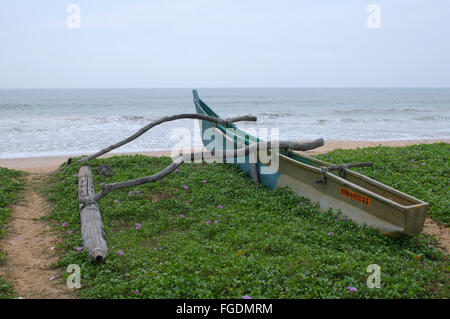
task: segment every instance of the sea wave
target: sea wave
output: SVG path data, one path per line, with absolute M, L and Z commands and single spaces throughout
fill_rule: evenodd
M 434 91 L 434 98 L 430 101 L 428 93 L 421 94 L 419 90 L 405 92 L 401 90 L 378 90 L 374 93 L 364 94 L 357 90 L 331 90 L 323 89 L 313 90 L 239 89 L 216 89 L 200 95 L 211 108 L 225 118 L 252 113 L 258 117 L 258 122 L 240 122 L 235 124 L 241 129 L 279 128 L 280 139 L 312 139 L 316 138 L 349 140 L 438 139 L 450 138 L 449 112 L 450 90 Z M 166 115 L 194 112 L 191 93 L 184 90 L 125 90 L 69 90 L 65 91 L 37 90 L 23 93 L 0 91 L 0 157 L 6 157 L 10 154 L 73 154 L 101 149 L 132 134 L 145 125 Z M 169 139 L 172 129 L 182 127 L 193 133 L 193 120 L 185 120 L 163 124 L 151 130 L 148 135 L 124 146 L 119 151 L 143 151 L 155 149 L 168 149 L 173 142 Z
M 351 118 L 343 118 L 345 119 L 341 119 L 340 121 L 346 123 L 351 123 L 364 122 L 364 120 L 359 120 Z
M 450 120 L 450 116 L 448 115 L 437 115 L 433 116 L 426 116 L 422 117 L 414 118 L 414 120 L 419 121 L 448 121 Z
M 396 113 L 400 115 L 406 112 L 407 113 L 412 113 L 416 112 L 421 113 L 427 112 L 428 110 L 417 108 L 384 108 L 369 107 L 365 108 L 343 109 L 336 110 L 332 110 L 331 113 L 334 114 L 344 114 L 373 113 L 377 113 L 381 114 L 388 113 Z
M 263 112 L 265 113 L 261 113 L 257 114 L 257 116 L 261 116 L 273 118 L 279 118 L 293 116 L 294 114 L 290 112 Z M 302 116 L 302 114 L 295 114 L 295 116 Z

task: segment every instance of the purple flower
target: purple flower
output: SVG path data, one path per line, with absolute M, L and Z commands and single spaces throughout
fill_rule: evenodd
M 342 220 L 345 221 L 348 219 L 345 217 L 343 217 Z
M 136 223 L 135 226 L 136 226 L 136 230 L 139 230 L 141 228 L 141 224 L 140 223 Z
M 330 237 L 334 235 L 334 232 L 330 232 L 329 231 L 328 236 L 330 236 Z
M 67 234 L 72 234 L 74 232 L 70 230 L 71 231 L 67 231 Z
M 185 190 L 189 188 L 188 187 L 187 185 L 182 185 L 182 186 Z
M 136 295 L 140 294 L 139 290 L 135 290 L 134 293 Z
M 208 181 L 206 180 L 202 180 L 202 183 L 206 183 Z
M 252 297 L 247 295 L 245 295 L 241 297 L 243 298 L 241 299 L 252 299 Z
M 179 172 L 179 169 L 177 168 L 176 167 L 175 172 Z
M 209 225 L 210 225 L 211 221 L 206 221 L 206 224 Z
M 105 184 L 102 182 L 101 181 L 100 186 L 103 188 Z
M 124 252 L 120 250 L 117 252 L 118 256 L 122 256 L 124 253 Z
M 66 223 L 65 221 L 62 225 L 63 227 L 67 227 L 68 225 L 67 221 Z
M 305 204 L 303 202 L 299 202 L 299 205 L 302 206 Z
M 179 217 L 180 218 L 185 218 L 185 215 L 184 214 L 180 214 Z
M 218 208 L 221 209 L 224 207 L 221 205 L 219 205 Z
M 215 220 L 214 222 L 217 226 L 218 224 L 218 220 Z
M 141 192 L 137 190 L 136 192 L 135 190 L 135 194 L 138 195 L 141 193 Z
M 74 174 L 74 177 L 78 177 L 78 174 Z
M 345 288 L 349 290 L 352 295 L 354 291 L 355 293 L 357 290 L 357 288 L 350 286 L 349 287 Z
M 83 249 L 83 247 L 78 247 L 75 249 L 79 252 L 81 252 Z

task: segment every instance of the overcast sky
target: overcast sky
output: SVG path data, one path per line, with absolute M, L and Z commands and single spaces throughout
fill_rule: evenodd
M 291 0 L 172 0 L 124 1 L 91 0 L 53 1 L 47 0 L 33 1 L 16 0 L 0 2 L 0 88 L 27 88 L 196 87 L 450 87 L 450 0 L 368 0 L 311 0 L 307 1 Z M 67 6 L 73 3 L 78 4 L 81 10 L 81 26 L 78 30 L 67 27 Z M 380 28 L 367 28 L 367 6 L 372 3 L 381 8 Z

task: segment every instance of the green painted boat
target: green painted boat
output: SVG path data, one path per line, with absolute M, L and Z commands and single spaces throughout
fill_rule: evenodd
M 373 228 L 390 237 L 398 237 L 404 235 L 411 236 L 422 232 L 429 204 L 420 200 L 351 170 L 347 169 L 336 172 L 323 169 L 334 165 L 306 155 L 284 150 L 279 150 L 279 161 L 278 170 L 270 172 L 267 165 L 263 164 L 258 156 L 258 161 L 254 170 L 248 156 L 244 158 L 233 158 L 232 163 L 238 165 L 252 178 L 254 173 L 258 174 L 258 180 L 271 189 L 288 186 L 295 193 L 309 199 L 313 202 L 318 202 L 322 211 L 326 211 L 331 208 L 335 212 L 346 216 L 358 224 Z M 223 145 L 222 150 L 232 150 L 259 141 L 258 139 L 239 129 L 234 125 L 219 125 L 206 121 L 200 121 L 203 144 L 207 149 L 211 149 L 211 141 L 210 134 L 204 134 L 207 129 L 213 130 L 217 136 L 221 136 L 224 140 L 218 145 Z M 215 112 L 200 99 L 195 89 L 193 94 L 196 113 L 219 117 Z M 217 140 L 214 148 L 217 150 Z M 263 168 L 265 173 L 261 174 Z

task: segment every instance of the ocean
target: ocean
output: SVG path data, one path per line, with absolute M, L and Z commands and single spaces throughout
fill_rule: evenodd
M 326 140 L 396 140 L 419 139 L 450 139 L 450 89 L 353 89 L 347 88 L 313 89 L 305 88 L 200 89 L 197 90 L 202 100 L 223 117 L 251 114 L 258 117 L 258 123 L 239 122 L 237 126 L 243 129 L 278 129 L 280 139 L 304 140 L 322 137 Z M 50 89 L 10 90 L 2 89 L 0 93 L 0 158 L 10 158 L 61 155 L 88 154 L 95 152 L 132 134 L 147 123 L 166 115 L 194 112 L 191 89 Z M 194 135 L 194 120 L 181 120 L 161 125 L 151 130 L 137 140 L 114 151 L 117 152 L 135 152 L 170 149 L 178 142 L 170 137 L 175 128 L 186 128 Z

